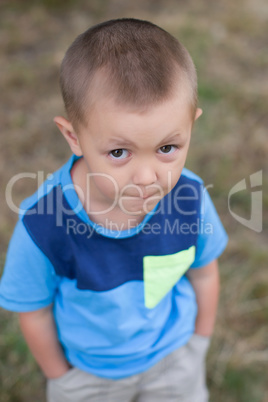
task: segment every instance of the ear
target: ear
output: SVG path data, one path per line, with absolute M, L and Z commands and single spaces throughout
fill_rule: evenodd
M 82 156 L 82 152 L 77 135 L 70 121 L 65 118 L 61 116 L 56 116 L 53 120 L 61 132 L 68 143 L 73 153 L 78 156 Z
M 197 108 L 194 120 L 196 121 L 203 113 L 203 110 L 199 108 Z

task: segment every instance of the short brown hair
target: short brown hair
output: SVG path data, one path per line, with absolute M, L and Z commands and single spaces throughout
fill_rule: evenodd
M 144 107 L 155 104 L 168 98 L 174 90 L 174 82 L 178 76 L 182 87 L 186 81 L 190 94 L 190 103 L 194 113 L 197 106 L 197 81 L 195 68 L 190 55 L 183 45 L 166 31 L 150 22 L 129 18 L 124 18 L 104 22 L 94 26 L 78 36 L 68 49 L 61 65 L 60 82 L 64 102 L 68 117 L 74 126 L 86 123 L 86 110 L 90 101 L 90 89 L 98 72 L 103 71 L 106 77 L 104 85 L 109 92 L 118 103 Z

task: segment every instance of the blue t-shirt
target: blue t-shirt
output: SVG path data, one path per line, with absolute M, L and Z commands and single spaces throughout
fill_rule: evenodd
M 77 157 L 72 156 L 66 164 L 46 180 L 36 193 L 21 204 L 20 216 L 9 246 L 4 273 L 0 283 L 0 305 L 4 308 L 19 312 L 34 311 L 53 303 L 58 335 L 68 361 L 80 369 L 101 377 L 117 379 L 133 375 L 146 370 L 166 355 L 187 342 L 194 331 L 197 308 L 194 291 L 186 275 L 187 269 L 197 269 L 209 263 L 221 254 L 227 244 L 227 236 L 209 196 L 200 178 L 185 168 L 177 184 L 144 219 L 138 226 L 122 231 L 108 229 L 92 222 L 83 208 L 72 183 L 70 171 Z

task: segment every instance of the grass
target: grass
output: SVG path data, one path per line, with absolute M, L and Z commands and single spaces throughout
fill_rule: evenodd
M 268 402 L 267 372 L 268 368 L 268 327 L 267 230 L 268 226 L 267 167 L 268 146 L 267 139 L 267 108 L 268 100 L 267 71 L 268 61 L 266 46 L 268 32 L 266 4 L 265 0 L 257 0 L 253 3 L 245 0 L 209 2 L 208 0 L 180 2 L 173 0 L 143 1 L 84 1 L 19 0 L 13 1 L 2 1 L 0 7 L 0 49 L 3 56 L 1 62 L 0 89 L 3 96 L 0 112 L 1 125 L 0 170 L 0 183 L 3 190 L 12 176 L 23 171 L 35 173 L 41 171 L 48 173 L 57 169 L 69 157 L 69 150 L 52 122 L 54 115 L 64 113 L 58 89 L 58 72 L 59 64 L 67 47 L 76 36 L 90 25 L 106 19 L 128 16 L 148 19 L 162 26 L 182 40 L 190 51 L 196 64 L 199 78 L 199 101 L 204 113 L 195 125 L 187 166 L 202 177 L 206 185 L 212 185 L 209 191 L 230 237 L 228 248 L 220 260 L 221 288 L 221 297 L 216 328 L 208 358 L 208 380 L 212 402 Z M 16 315 L 2 310 L 0 314 L 0 402 L 25 402 L 31 400 L 45 401 L 45 381 L 29 352 L 19 331 Z M 256 233 L 236 222 L 228 210 L 228 193 L 235 184 L 258 170 L 263 170 L 263 233 Z M 0 264 L 2 269 L 9 240 L 17 217 L 8 207 L 2 190 L 0 220 Z M 231 203 L 232 211 L 248 219 L 251 207 L 249 190 L 236 194 Z M 27 179 L 14 185 L 14 202 L 17 206 L 20 201 L 37 189 L 37 181 Z
M 249 402 L 263 402 L 265 393 L 266 381 L 267 379 L 265 373 L 256 366 L 251 368 L 245 369 L 240 369 L 234 366 L 232 368 L 231 364 L 226 370 L 225 378 L 220 389 L 216 392 L 214 396 L 212 394 L 212 400 L 225 402 L 234 402 L 238 401 Z

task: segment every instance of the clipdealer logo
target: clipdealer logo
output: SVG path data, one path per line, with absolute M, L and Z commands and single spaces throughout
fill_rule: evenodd
M 251 174 L 248 179 L 244 178 L 234 185 L 229 192 L 227 202 L 229 212 L 234 219 L 242 225 L 258 233 L 262 232 L 263 226 L 263 193 L 262 189 L 263 179 L 263 171 L 261 170 Z M 47 178 L 47 183 L 46 192 L 48 192 L 54 188 L 53 179 L 55 175 L 51 174 L 46 177 L 43 171 L 38 171 L 38 173 L 32 173 L 26 172 L 20 173 L 12 177 L 7 184 L 5 193 L 6 197 L 6 202 L 11 210 L 18 214 L 26 212 L 14 203 L 13 196 L 14 187 L 19 180 L 32 179 L 36 181 L 37 185 L 37 191 L 41 197 L 43 195 L 42 184 Z M 239 193 L 250 200 L 251 209 L 249 218 L 242 216 L 235 212 L 231 206 L 232 199 Z M 208 185 L 198 194 L 195 188 L 192 188 L 192 196 L 187 198 L 180 195 L 178 191 L 176 195 L 176 202 L 175 206 L 182 214 L 184 211 L 180 209 L 180 202 L 189 198 L 189 202 L 196 199 L 200 196 L 203 196 L 203 191 L 206 191 L 214 185 Z M 47 205 L 46 212 L 44 209 L 44 205 L 41 203 L 36 210 L 30 212 L 34 214 L 54 214 L 53 202 Z M 78 194 L 80 199 L 86 196 L 85 195 L 80 187 L 72 184 L 64 185 L 64 192 L 75 189 Z M 77 203 L 75 210 L 65 210 L 63 206 L 61 208 L 61 212 L 71 215 L 78 214 L 82 207 L 82 203 Z M 62 205 L 62 192 L 56 191 L 57 205 Z M 117 184 L 113 182 L 113 178 L 109 176 L 109 177 L 118 193 Z M 62 219 L 57 220 L 58 225 L 62 225 Z M 180 191 L 186 185 L 182 185 L 178 190 Z M 197 212 L 195 211 L 191 211 L 191 215 Z M 109 210 L 113 208 L 115 204 L 113 204 Z M 101 213 L 108 212 L 106 211 L 101 211 Z M 189 212 L 185 212 L 185 214 L 189 214 Z M 247 187 L 247 180 L 249 184 Z M 164 212 L 160 210 L 159 213 Z
M 250 196 L 250 201 L 251 207 L 250 216 L 248 219 L 235 213 L 231 208 L 231 200 L 234 195 L 238 193 L 248 191 L 246 180 L 245 178 L 240 181 L 233 186 L 229 193 L 228 198 L 228 207 L 229 211 L 233 218 L 244 226 L 256 232 L 261 233 L 263 226 L 263 193 L 261 188 L 262 184 L 262 170 L 261 170 L 254 173 L 249 176 L 250 189 L 248 196 Z

